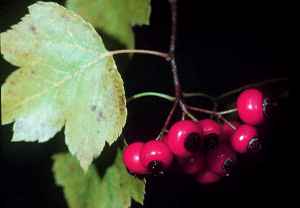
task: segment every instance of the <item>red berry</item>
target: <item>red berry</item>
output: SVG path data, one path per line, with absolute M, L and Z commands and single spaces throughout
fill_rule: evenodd
M 182 120 L 184 121 L 179 121 L 174 124 L 171 128 L 168 133 L 167 142 L 170 149 L 174 154 L 175 155 L 179 157 L 187 157 L 192 156 L 195 152 L 199 151 L 199 150 L 201 143 L 202 130 L 199 127 L 195 122 L 188 120 Z
M 136 174 L 145 174 L 147 173 L 147 169 L 142 165 L 140 156 L 141 150 L 144 145 L 144 143 L 140 142 L 136 142 L 129 145 L 124 149 L 123 154 L 123 161 L 125 165 L 129 172 Z
M 198 122 L 199 126 L 202 130 L 204 148 L 209 150 L 212 149 L 216 148 L 217 144 L 218 145 L 222 131 L 221 126 L 213 120 L 211 119 L 205 119 Z
M 202 171 L 204 169 L 205 165 L 205 163 L 204 156 L 199 154 L 195 154 L 195 155 L 185 158 L 179 158 L 178 160 L 181 167 L 184 173 L 191 174 L 195 174 Z
M 200 173 L 196 176 L 197 183 L 198 181 L 201 184 L 209 184 L 214 183 L 220 180 L 221 178 L 222 177 L 208 170 L 204 171 L 206 172 Z
M 216 174 L 223 176 L 229 176 L 237 159 L 236 160 L 236 156 L 233 150 L 226 145 L 224 144 L 219 146 L 208 154 L 207 157 L 207 162 L 209 170 Z
M 242 153 L 251 152 L 256 152 L 260 150 L 262 146 L 261 144 L 261 140 L 258 137 L 257 129 L 252 126 L 248 125 L 245 124 L 240 126 L 233 135 L 231 139 L 231 144 L 233 148 L 236 152 Z
M 144 167 L 145 167 L 150 171 L 154 173 L 160 173 L 171 165 L 173 159 L 173 155 L 169 148 L 164 142 L 160 141 L 153 140 L 148 142 L 143 146 L 143 147 L 141 151 L 141 161 Z
M 235 130 L 230 126 L 226 123 L 224 123 L 222 127 L 222 140 L 227 140 L 232 137 L 232 136 L 235 132 L 237 130 Z M 240 123 L 236 121 L 230 121 L 231 124 L 237 129 L 240 125 Z
M 270 105 L 270 103 L 266 101 L 268 101 L 268 99 L 264 99 L 263 93 L 260 91 L 256 89 L 250 89 L 243 91 L 239 96 L 237 100 L 237 108 L 239 116 L 245 123 L 252 125 L 256 125 L 261 124 L 264 120 L 264 113 Z

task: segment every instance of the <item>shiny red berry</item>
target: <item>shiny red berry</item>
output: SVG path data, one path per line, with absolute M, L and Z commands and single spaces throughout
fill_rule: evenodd
M 258 125 L 262 123 L 265 119 L 265 114 L 268 114 L 272 106 L 269 98 L 264 98 L 264 96 L 262 92 L 256 89 L 247 89 L 240 94 L 237 100 L 237 108 L 240 119 L 246 123 L 252 125 Z
M 225 123 L 224 123 L 222 127 L 222 140 L 229 140 L 232 136 L 236 130 L 232 128 L 229 124 Z M 230 121 L 231 124 L 237 129 L 241 124 L 239 122 L 235 121 Z
M 196 179 L 198 183 L 203 184 L 209 184 L 214 183 L 219 181 L 222 177 L 208 170 L 207 170 L 203 172 L 198 174 L 197 176 L 196 174 Z
M 235 152 L 229 147 L 226 145 L 224 144 L 217 147 L 217 148 L 212 151 L 207 155 L 207 159 L 208 169 L 214 173 L 219 175 L 222 176 L 229 176 L 237 160 Z
M 202 140 L 202 130 L 197 123 L 189 120 L 182 120 L 184 121 L 179 121 L 174 124 L 168 132 L 167 143 L 170 149 L 173 153 L 175 155 L 178 157 L 187 157 L 192 156 L 195 152 L 199 151 Z
M 203 140 L 203 144 L 205 149 L 208 150 L 216 148 L 220 141 L 220 137 L 222 133 L 222 129 L 220 125 L 218 123 L 211 119 L 205 119 L 198 122 L 199 126 L 202 130 Z
M 169 148 L 164 142 L 160 141 L 153 140 L 148 142 L 143 146 L 143 147 L 141 151 L 141 161 L 144 167 L 145 167 L 150 171 L 153 173 L 161 173 L 168 168 L 171 164 L 173 159 L 173 155 Z
M 231 138 L 231 144 L 233 148 L 236 152 L 242 153 L 251 152 L 256 152 L 260 150 L 262 146 L 261 144 L 261 140 L 259 139 L 257 131 L 255 127 L 248 125 L 245 124 L 240 126 L 239 127 L 236 131 Z
M 195 155 L 185 158 L 179 158 L 178 161 L 183 172 L 189 174 L 195 174 L 204 170 L 205 166 L 205 161 L 204 156 L 199 154 L 195 154 Z
M 141 150 L 144 145 L 144 143 L 140 142 L 136 142 L 129 145 L 124 149 L 123 154 L 123 160 L 124 164 L 128 170 L 130 172 L 134 174 L 145 174 L 148 172 L 146 168 L 142 165 L 140 156 Z

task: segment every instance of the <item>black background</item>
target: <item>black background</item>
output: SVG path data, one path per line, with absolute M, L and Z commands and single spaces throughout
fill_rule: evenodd
M 178 38 L 176 55 L 180 77 L 184 90 L 188 92 L 205 92 L 214 96 L 231 89 L 250 83 L 278 77 L 287 77 L 289 69 L 289 50 L 288 46 L 289 34 L 286 26 L 287 18 L 287 12 L 284 5 L 276 5 L 276 3 L 250 1 L 241 3 L 217 2 L 212 2 L 192 0 L 179 0 Z M 145 198 L 145 207 L 199 207 L 205 202 L 214 203 L 218 201 L 232 203 L 235 199 L 237 193 L 246 198 L 248 202 L 255 198 L 282 192 L 284 183 L 283 174 L 287 168 L 284 158 L 284 140 L 287 136 L 288 124 L 288 98 L 284 98 L 282 104 L 280 112 L 276 118 L 262 127 L 265 143 L 264 149 L 260 154 L 253 156 L 240 156 L 238 166 L 231 176 L 212 186 L 200 186 L 192 178 L 174 173 L 169 173 L 162 177 L 150 177 L 147 186 L 147 194 Z M 0 153 L 0 188 L 2 200 L 0 206 L 4 203 L 4 207 L 66 207 L 61 189 L 55 186 L 51 170 L 52 164 L 51 155 L 57 152 L 67 151 L 61 133 L 49 142 L 44 144 L 28 143 L 9 143 L 12 136 L 12 125 L 1 126 Z M 140 92 L 149 90 L 173 93 L 172 79 L 168 64 L 156 57 L 135 55 L 132 59 L 127 68 L 121 71 L 125 84 L 127 96 Z M 168 102 L 153 98 L 147 98 L 134 102 L 128 106 L 129 113 L 127 125 L 124 133 L 129 142 L 135 140 L 147 140 L 157 135 L 171 106 Z M 170 31 L 170 11 L 166 0 L 152 0 L 151 26 L 135 28 L 136 36 L 136 48 L 164 51 L 168 50 Z M 26 7 L 35 1 L 1 1 L 0 14 L 0 32 L 5 31 L 12 25 L 18 22 L 27 11 Z M 3 83 L 8 74 L 15 68 L 1 59 L 0 64 L 0 82 Z M 289 87 L 285 84 L 262 88 L 267 92 L 277 96 Z M 198 98 L 194 104 L 210 107 L 207 103 Z M 234 97 L 220 104 L 221 108 L 233 101 Z M 226 196 L 225 200 L 219 200 L 222 196 Z

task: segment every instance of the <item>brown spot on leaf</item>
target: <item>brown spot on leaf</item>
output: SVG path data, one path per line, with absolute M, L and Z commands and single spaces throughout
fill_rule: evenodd
M 69 172 L 74 172 L 76 169 L 74 165 L 69 165 Z
M 68 15 L 64 12 L 63 11 L 60 15 L 63 19 L 68 20 L 70 20 L 70 16 Z
M 35 35 L 37 31 L 36 32 L 36 27 L 32 25 L 31 24 L 29 28 L 31 32 L 32 31 Z
M 97 118 L 96 118 L 99 123 L 104 117 L 103 113 L 100 111 L 97 113 Z
M 92 105 L 91 107 L 91 111 L 95 112 L 97 107 L 96 105 Z
M 17 83 L 13 80 L 12 79 L 9 83 L 12 85 L 15 85 Z

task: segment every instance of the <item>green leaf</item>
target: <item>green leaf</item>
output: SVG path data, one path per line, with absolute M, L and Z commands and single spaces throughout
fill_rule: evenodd
M 79 14 L 94 26 L 98 28 L 103 32 L 117 40 L 127 48 L 134 48 L 134 34 L 131 26 L 138 25 L 148 25 L 150 17 L 151 9 L 151 0 L 68 0 L 66 4 L 67 8 L 69 8 Z
M 55 163 L 53 167 L 56 183 L 63 187 L 65 196 L 70 208 L 125 208 L 129 207 L 131 203 L 131 199 L 143 204 L 145 188 L 144 182 L 128 174 L 126 169 L 123 164 L 121 151 L 118 151 L 117 155 L 112 165 L 107 168 L 103 176 L 100 176 L 97 172 L 96 168 L 93 166 L 85 173 L 81 170 L 77 161 L 68 154 L 58 154 L 54 156 Z
M 46 142 L 65 126 L 66 143 L 70 152 L 78 158 L 82 167 L 86 170 L 94 158 L 101 153 L 106 141 L 110 144 L 114 142 L 120 134 L 125 123 L 127 114 L 123 83 L 114 61 L 105 48 L 102 40 L 92 26 L 84 21 L 81 17 L 59 5 L 55 3 L 38 2 L 29 7 L 29 14 L 25 16 L 19 24 L 12 26 L 11 30 L 1 33 L 1 52 L 6 60 L 19 67 L 16 71 L 12 73 L 1 87 L 2 124 L 8 124 L 14 122 L 14 133 L 12 141 L 33 141 Z

